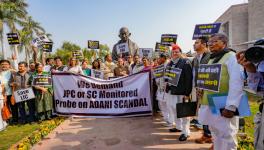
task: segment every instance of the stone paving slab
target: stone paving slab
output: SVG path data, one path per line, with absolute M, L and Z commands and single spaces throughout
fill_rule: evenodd
M 201 136 L 201 131 L 191 128 L 192 133 L 190 138 L 186 141 L 182 142 L 178 141 L 180 133 L 169 133 L 168 130 L 170 128 L 163 126 L 164 122 L 160 121 L 160 117 L 133 117 L 131 118 L 117 118 L 105 119 L 83 118 L 78 118 L 68 119 L 53 131 L 43 140 L 37 144 L 31 149 L 36 150 L 144 150 L 164 150 L 168 149 L 181 150 L 188 150 L 201 149 L 205 150 L 209 148 L 211 144 L 195 144 L 193 140 Z

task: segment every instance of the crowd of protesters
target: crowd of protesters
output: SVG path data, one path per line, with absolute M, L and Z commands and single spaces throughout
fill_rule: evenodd
M 23 61 L 20 62 L 16 65 L 12 65 L 17 67 L 12 67 L 11 63 L 12 64 L 16 64 L 16 59 L 12 62 L 4 59 L 0 61 L 1 70 L 0 75 L 1 89 L 1 107 L 6 104 L 11 109 L 12 117 L 6 121 L 10 124 L 23 124 L 52 118 L 53 101 L 52 100 L 53 95 L 52 87 L 32 86 L 32 80 L 34 76 L 43 75 L 51 75 L 52 72 L 67 72 L 89 76 L 91 76 L 93 70 L 101 71 L 103 75 L 103 79 L 108 79 L 112 77 L 116 77 L 127 76 L 137 72 L 149 70 L 155 65 L 150 59 L 143 57 L 141 60 L 138 55 L 128 57 L 134 57 L 137 64 L 133 66 L 134 62 L 130 60 L 130 62 L 126 61 L 122 58 L 118 58 L 118 60 L 116 63 L 112 62 L 112 58 L 110 54 L 105 56 L 105 62 L 99 59 L 94 60 L 90 65 L 87 58 L 80 61 L 72 56 L 69 60 L 69 64 L 67 65 L 62 63 L 62 59 L 59 57 L 51 58 L 47 58 L 45 62 L 42 63 L 38 62 L 31 62 L 30 65 Z M 28 88 L 33 87 L 35 98 L 24 102 L 15 103 L 13 92 L 22 89 Z M 1 120 L 0 124 L 1 130 L 7 125 L 6 122 Z
M 74 57 L 70 58 L 68 64 L 63 64 L 62 60 L 59 56 L 54 58 L 47 58 L 45 62 L 40 63 L 36 61 L 29 64 L 25 62 L 19 62 L 14 69 L 8 60 L 0 60 L 1 69 L 0 78 L 1 85 L 0 94 L 0 108 L 7 104 L 12 113 L 12 118 L 6 121 L 10 124 L 22 124 L 49 119 L 53 116 L 52 87 L 33 86 L 33 88 L 36 98 L 25 102 L 15 103 L 12 100 L 12 93 L 17 90 L 29 87 L 31 86 L 32 78 L 37 75 L 45 75 L 54 72 L 69 72 L 89 76 L 93 76 L 93 71 L 98 71 L 102 72 L 102 78 L 106 80 L 113 78 L 131 75 L 139 72 L 146 71 L 153 72 L 154 68 L 160 65 L 164 65 L 171 68 L 178 68 L 182 69 L 181 75 L 177 85 L 171 85 L 163 78 L 153 79 L 153 97 L 154 111 L 160 111 L 166 126 L 171 127 L 168 132 L 182 132 L 178 141 L 185 141 L 191 136 L 190 127 L 191 117 L 178 118 L 177 113 L 176 104 L 189 99 L 193 101 L 197 101 L 199 105 L 198 116 L 193 119 L 197 119 L 202 126 L 204 131 L 202 137 L 194 141 L 197 143 L 214 143 L 210 149 L 221 150 L 229 150 L 237 148 L 237 142 L 236 135 L 238 131 L 238 125 L 239 117 L 235 116 L 235 112 L 239 105 L 243 95 L 243 86 L 244 80 L 241 74 L 242 66 L 238 64 L 235 51 L 227 47 L 228 39 L 224 34 L 214 34 L 209 39 L 205 37 L 201 37 L 196 40 L 193 47 L 197 54 L 192 59 L 188 59 L 177 44 L 172 44 L 169 53 L 160 53 L 158 58 L 152 59 L 138 56 L 138 48 L 136 44 L 129 40 L 130 33 L 127 28 L 121 28 L 120 33 L 121 40 L 117 43 L 128 42 L 131 51 L 125 55 L 117 55 L 114 45 L 113 55 L 107 54 L 103 60 L 99 58 L 90 63 L 86 57 L 80 61 Z M 200 64 L 222 64 L 222 69 L 220 81 L 220 93 L 227 93 L 226 107 L 223 110 L 221 116 L 213 115 L 209 107 L 208 102 L 207 95 L 211 94 L 215 94 L 215 92 L 198 89 L 195 85 L 197 78 L 197 71 Z M 0 130 L 4 129 L 7 123 L 0 118 Z
M 248 110 L 244 108 L 238 112 L 242 99 L 245 94 L 243 90 L 245 82 L 243 81 L 247 81 L 249 89 L 256 92 L 260 90 L 263 86 L 263 75 L 262 71 L 263 65 L 263 61 L 256 64 L 246 60 L 245 53 L 241 52 L 236 53 L 235 50 L 228 48 L 228 39 L 225 34 L 217 33 L 207 37 L 201 37 L 196 40 L 193 46 L 196 53 L 193 59 L 186 59 L 182 54 L 181 49 L 177 44 L 172 45 L 172 50 L 169 58 L 160 54 L 159 63 L 165 65 L 167 69 L 173 67 L 182 69 L 182 71 L 177 86 L 171 85 L 163 78 L 155 79 L 158 86 L 156 93 L 156 98 L 164 120 L 166 122 L 165 126 L 173 127 L 168 131 L 173 132 L 181 132 L 179 139 L 179 141 L 186 141 L 190 136 L 190 123 L 193 122 L 195 126 L 199 125 L 202 126 L 203 134 L 200 139 L 195 139 L 195 143 L 213 143 L 210 149 L 221 150 L 235 150 L 238 146 L 237 135 L 239 128 L 239 118 L 238 114 Z M 219 84 L 220 84 L 218 93 L 211 90 L 202 89 L 197 87 L 198 73 L 199 67 L 201 64 L 212 65 L 217 64 L 221 64 L 222 68 L 220 75 Z M 263 126 L 264 126 L 263 101 L 255 118 L 255 126 L 254 147 L 258 150 L 263 150 L 264 133 Z M 178 111 L 177 104 L 187 100 L 196 101 L 198 109 L 197 117 L 177 117 L 182 113 L 181 111 L 188 111 L 181 109 Z M 213 113 L 209 104 L 209 95 L 222 94 L 227 95 L 225 107 L 220 110 L 220 116 Z M 255 46 L 264 45 L 264 40 L 255 41 Z

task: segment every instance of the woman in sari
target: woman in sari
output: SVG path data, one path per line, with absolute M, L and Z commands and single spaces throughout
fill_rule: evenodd
M 41 63 L 37 63 L 36 66 L 36 70 L 31 76 L 29 80 L 29 84 L 32 85 L 35 95 L 36 98 L 35 99 L 36 108 L 37 116 L 38 120 L 41 121 L 45 119 L 50 119 L 51 117 L 53 105 L 52 87 L 51 85 L 43 86 L 34 84 L 33 81 L 34 78 L 42 75 L 43 76 L 50 76 L 50 73 L 46 72 L 43 71 L 43 66 Z

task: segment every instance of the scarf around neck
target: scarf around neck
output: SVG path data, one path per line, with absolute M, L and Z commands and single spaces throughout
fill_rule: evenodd
M 210 59 L 213 59 L 213 63 L 217 63 L 219 60 L 220 62 L 220 60 L 226 53 L 230 52 L 230 50 L 226 48 L 218 52 L 212 53 L 211 52 Z

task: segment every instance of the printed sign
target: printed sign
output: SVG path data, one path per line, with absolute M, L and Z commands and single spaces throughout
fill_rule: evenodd
M 43 48 L 43 44 L 45 44 L 47 42 L 51 42 L 47 36 L 46 35 L 42 35 L 32 40 L 32 45 L 35 47 L 37 47 L 41 49 Z
M 92 69 L 91 70 L 91 77 L 102 79 L 104 78 L 104 72 L 98 70 Z
M 211 24 L 199 24 L 195 26 L 195 28 L 193 36 L 193 40 L 194 40 L 200 37 L 204 36 L 208 37 L 215 33 L 218 33 L 221 25 L 221 23 L 215 23 Z
M 201 64 L 199 67 L 198 71 L 197 80 L 197 87 L 201 89 L 217 92 L 219 91 L 220 83 L 220 79 L 221 75 L 222 65 L 220 64 L 210 64 L 212 65 L 205 64 Z
M 42 46 L 42 42 L 38 36 L 37 38 L 36 38 L 32 40 L 32 44 L 34 47 L 38 47 Z
M 50 75 L 37 75 L 33 77 L 32 86 L 52 86 L 52 79 Z
M 169 47 L 165 45 L 160 44 L 162 43 L 156 42 L 155 49 L 156 52 L 163 53 L 161 52 L 165 53 L 163 52 L 168 52 L 169 51 Z
M 32 89 L 33 88 L 26 88 L 28 89 L 23 89 L 15 91 L 14 94 L 15 99 L 16 103 L 22 102 L 25 101 L 32 99 L 36 98 L 35 97 L 34 93 Z
M 164 65 L 160 65 L 156 67 L 153 69 L 154 78 L 160 78 L 164 76 L 165 65 L 164 67 Z
M 139 48 L 139 55 L 142 59 L 142 57 L 152 58 L 153 53 L 153 49 L 151 48 Z
M 7 33 L 7 38 L 10 46 L 11 45 L 15 45 L 20 43 L 19 40 L 19 38 L 18 33 Z
M 54 82 L 54 102 L 55 112 L 59 115 L 70 115 L 86 117 L 107 118 L 119 117 L 140 116 L 152 115 L 152 109 L 150 87 L 150 83 L 149 72 L 144 72 L 133 75 L 106 81 L 79 75 L 75 75 L 68 73 L 54 73 L 52 77 Z
M 99 49 L 99 41 L 96 41 L 88 40 L 88 48 L 91 49 Z
M 176 86 L 178 85 L 178 81 L 179 81 L 182 69 L 176 68 L 174 68 L 167 66 L 165 70 L 165 74 L 164 77 L 165 81 L 171 84 L 172 85 Z
M 78 59 L 83 59 L 83 57 L 84 59 L 83 54 L 81 50 L 75 50 L 73 51 L 72 52 L 72 57 Z
M 129 52 L 129 48 L 127 43 L 124 43 L 116 45 L 117 53 L 118 54 L 128 53 Z
M 162 34 L 161 39 L 161 43 L 162 45 L 171 46 L 171 44 L 176 44 L 177 38 L 177 34 Z
M 45 42 L 42 44 L 43 50 L 43 51 L 48 52 L 52 52 L 52 50 L 53 42 Z

